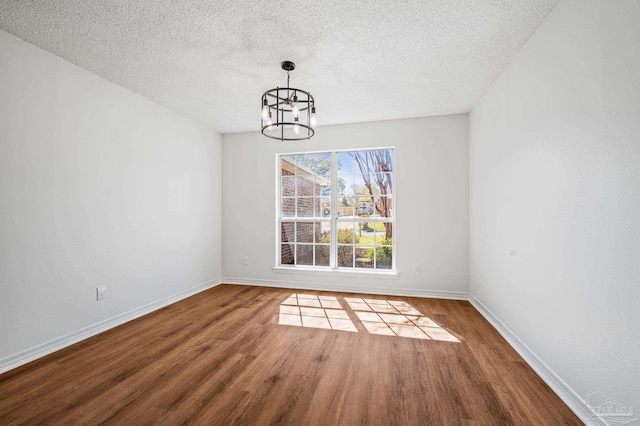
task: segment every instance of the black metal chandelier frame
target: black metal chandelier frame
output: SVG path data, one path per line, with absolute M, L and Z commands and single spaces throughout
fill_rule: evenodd
M 262 134 L 270 138 L 285 141 L 297 141 L 311 138 L 315 133 L 312 123 L 312 118 L 315 119 L 315 101 L 310 92 L 300 89 L 289 87 L 290 71 L 295 70 L 295 64 L 290 61 L 284 61 L 280 64 L 283 70 L 287 71 L 287 88 L 277 87 L 264 92 L 261 99 L 261 106 L 263 110 L 261 117 Z M 297 104 L 298 116 L 295 115 L 294 104 Z M 299 120 L 305 118 L 306 122 Z

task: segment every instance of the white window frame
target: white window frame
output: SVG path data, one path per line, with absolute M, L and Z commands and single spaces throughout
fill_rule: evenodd
M 396 219 L 397 215 L 396 170 L 396 162 L 395 147 L 370 147 L 365 148 L 277 153 L 275 157 L 276 169 L 276 185 L 275 222 L 276 226 L 275 241 L 275 266 L 271 269 L 275 272 L 281 273 L 327 273 L 338 275 L 350 276 L 362 274 L 383 278 L 398 277 L 396 258 L 397 254 L 397 232 Z M 361 223 L 368 222 L 392 222 L 392 262 L 391 269 L 384 269 L 348 267 L 340 267 L 336 264 L 338 243 L 337 238 L 337 229 L 339 220 L 338 213 L 338 160 L 338 152 L 375 151 L 376 150 L 392 150 L 392 162 L 393 180 L 391 193 L 393 205 L 393 213 L 391 219 L 386 221 L 374 220 L 370 217 L 364 218 L 354 217 L 343 222 Z M 309 154 L 331 154 L 331 186 L 330 203 L 331 207 L 329 217 L 283 217 L 281 203 L 282 173 L 281 156 L 287 156 L 308 155 Z M 330 266 L 295 265 L 281 264 L 281 245 L 282 222 L 308 223 L 327 222 L 331 223 L 330 257 Z

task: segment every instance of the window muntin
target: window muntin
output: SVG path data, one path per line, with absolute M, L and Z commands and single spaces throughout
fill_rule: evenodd
M 326 269 L 344 268 L 355 270 L 395 270 L 393 237 L 394 233 L 393 200 L 394 188 L 393 148 L 289 154 L 278 156 L 279 189 L 278 194 L 278 227 L 280 231 L 277 263 L 282 266 L 316 267 Z

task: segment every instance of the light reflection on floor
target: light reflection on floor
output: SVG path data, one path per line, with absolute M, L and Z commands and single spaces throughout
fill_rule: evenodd
M 461 341 L 439 325 L 406 302 L 377 299 L 344 298 L 344 300 L 354 312 L 366 330 L 372 334 L 384 335 L 453 342 Z M 280 305 L 279 324 L 302 327 L 319 328 L 357 332 L 358 330 L 336 297 L 330 296 L 320 296 L 294 293 L 290 296 Z
M 299 294 L 293 294 L 280 305 L 279 320 L 279 324 L 297 326 L 338 330 L 344 331 L 357 332 L 357 329 L 346 312 L 342 308 L 336 297 Z

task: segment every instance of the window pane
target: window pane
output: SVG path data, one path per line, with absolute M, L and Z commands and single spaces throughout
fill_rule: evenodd
M 314 200 L 314 217 L 322 217 L 323 213 L 322 204 L 322 198 L 320 197 L 315 197 Z
M 367 198 L 371 195 L 368 188 L 365 184 L 360 175 L 355 175 L 354 179 L 353 190 L 353 194 L 357 196 L 367 196 Z
M 393 243 L 392 239 L 393 237 L 393 224 L 390 222 L 386 222 L 384 223 L 378 223 L 379 228 L 380 226 L 380 231 L 382 231 L 377 234 L 384 237 L 382 243 L 380 244 L 385 245 L 392 245 Z
M 368 187 L 366 186 L 366 182 L 363 178 L 363 174 L 354 174 L 353 185 L 352 187 L 353 189 L 352 193 L 355 194 L 359 194 L 363 195 L 366 194 L 370 194 Z
M 306 175 L 301 176 L 299 174 L 296 178 L 296 196 L 315 196 L 314 186 L 313 176 Z
M 356 243 L 362 245 L 374 245 L 376 241 L 380 241 L 380 245 L 384 236 L 384 232 L 385 228 L 383 223 L 377 222 L 371 221 L 373 222 L 360 222 L 356 223 Z
M 349 194 L 349 190 L 351 185 L 352 185 L 352 177 L 349 175 L 338 175 L 337 178 L 337 195 L 339 196 L 343 196 Z
M 285 217 L 294 217 L 295 215 L 295 209 L 296 199 L 294 198 L 282 198 L 282 216 Z
M 297 250 L 296 259 L 296 265 L 313 265 L 313 245 L 301 244 L 296 246 Z
M 379 190 L 379 195 L 392 195 L 392 182 L 393 178 L 391 173 L 386 173 L 377 173 L 371 176 Z
M 354 167 L 353 157 L 349 153 L 345 152 L 337 152 L 338 164 L 338 173 L 345 174 L 350 174 L 356 171 Z
M 314 212 L 314 197 L 301 197 L 296 199 L 297 204 L 297 208 L 296 217 L 312 217 Z
M 378 223 L 371 223 L 371 226 L 375 228 L 376 229 L 375 236 L 375 240 L 372 244 L 379 246 L 389 244 L 391 243 L 391 239 L 387 240 L 385 236 L 386 228 L 384 223 L 376 222 Z
M 372 207 L 371 205 L 372 211 L 372 217 L 378 218 L 382 217 L 380 216 L 380 212 L 379 210 L 381 206 L 380 203 L 380 196 L 376 196 L 373 198 Z
M 370 197 L 357 197 L 357 205 L 355 211 L 356 216 L 361 217 L 369 217 L 374 215 L 374 211 L 373 203 Z
M 344 196 L 338 200 L 338 217 L 344 218 L 346 217 L 350 217 L 354 216 L 354 197 Z
M 367 193 L 366 195 L 364 194 L 357 195 L 354 200 L 354 202 L 357 206 L 368 205 L 366 206 L 371 206 L 375 198 Z
M 295 245 L 291 244 L 281 244 L 281 264 L 286 265 L 292 265 L 295 263 L 294 260 L 294 253 Z
M 331 168 L 331 153 L 319 153 L 313 155 L 313 163 L 311 167 L 310 167 L 316 175 L 322 176 L 328 179 L 330 178 Z
M 296 242 L 309 243 L 313 243 L 313 236 L 314 236 L 313 232 L 314 224 L 312 223 L 296 223 Z
M 281 227 L 281 242 L 294 242 L 295 240 L 295 223 L 293 222 L 282 222 Z
M 296 166 L 295 163 L 295 158 L 291 156 L 281 156 L 281 175 L 284 176 L 291 175 L 295 175 Z
M 330 197 L 331 193 L 331 189 L 330 182 L 329 180 L 328 182 L 324 183 L 321 182 L 318 186 L 318 190 L 316 195 L 319 195 L 325 197 Z
M 307 173 L 312 173 L 317 175 L 326 177 L 330 175 L 331 165 L 331 153 L 310 153 L 308 154 L 300 154 L 296 157 L 298 164 L 298 168 Z
M 352 169 L 354 174 L 370 173 L 375 171 L 373 163 L 371 160 L 371 155 L 369 154 L 373 151 L 353 151 L 348 153 L 352 160 Z
M 370 246 L 355 246 L 355 268 L 374 268 L 374 247 Z
M 338 267 L 353 267 L 353 246 L 344 246 L 340 245 L 336 248 L 338 248 Z
M 316 195 L 321 196 L 330 196 L 331 170 L 331 158 L 330 154 L 315 154 L 311 168 L 314 173 L 316 188 Z
M 381 246 L 376 248 L 376 269 L 391 269 L 392 265 L 392 255 L 393 251 L 391 246 Z
M 304 169 L 308 170 L 308 166 L 311 164 L 314 154 L 300 154 L 296 156 L 297 165 L 298 169 L 298 174 Z
M 315 242 L 317 243 L 330 244 L 331 222 L 315 222 Z
M 338 187 L 338 195 L 354 195 L 354 181 L 353 183 L 354 176 L 350 174 L 346 175 L 338 175 L 337 179 Z
M 280 179 L 282 180 L 281 193 L 282 196 L 294 196 L 295 194 L 295 177 L 293 176 L 284 176 Z
M 377 206 L 380 211 L 380 217 L 384 217 L 389 218 L 393 217 L 392 199 L 391 195 L 387 197 L 376 197 L 375 201 Z
M 355 238 L 354 229 L 354 222 L 338 222 L 337 224 L 338 240 L 338 244 L 355 244 L 354 236 Z
M 380 150 L 379 153 L 383 161 L 381 162 L 383 163 L 385 167 L 382 171 L 389 172 L 393 172 L 393 150 L 389 149 L 385 150 Z
M 321 200 L 321 216 L 324 217 L 329 217 L 331 213 L 331 209 L 330 198 L 328 197 L 322 197 Z
M 315 245 L 315 266 L 330 266 L 330 245 Z

